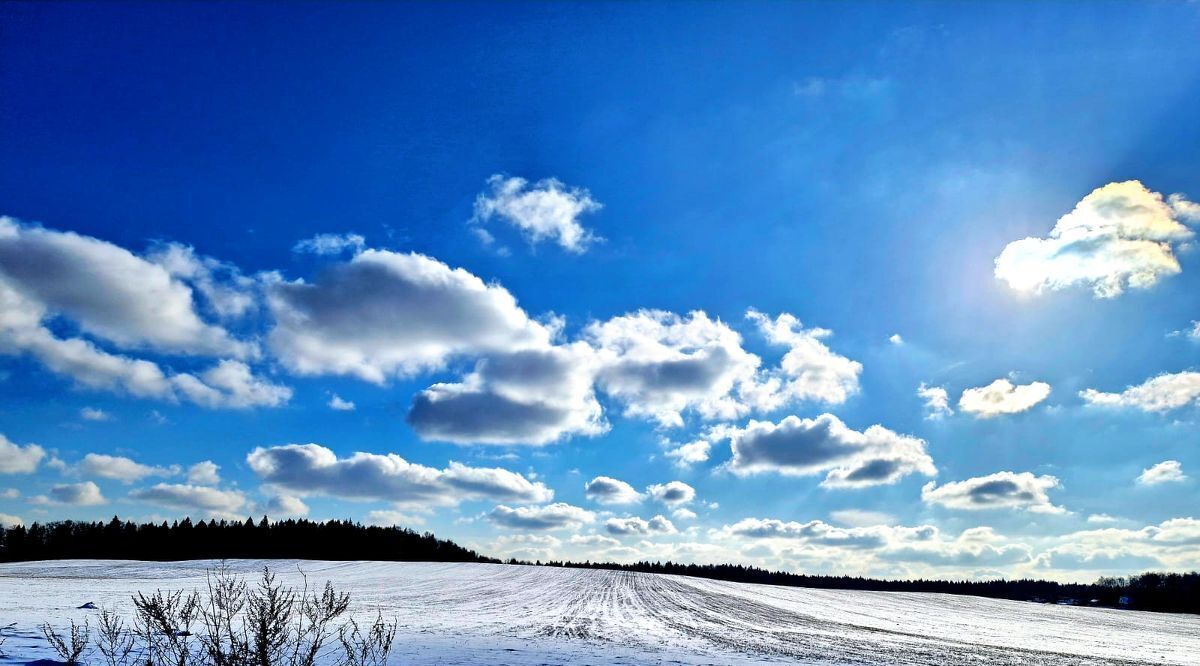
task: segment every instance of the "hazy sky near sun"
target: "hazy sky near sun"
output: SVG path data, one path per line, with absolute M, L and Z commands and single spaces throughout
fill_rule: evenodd
M 1130 3 L 102 4 L 0 4 L 0 523 L 70 518 L 339 517 L 420 527 L 499 556 L 736 561 L 783 569 L 878 575 L 1019 575 L 1079 579 L 1151 568 L 1200 568 L 1200 257 L 1200 125 L 1200 4 Z

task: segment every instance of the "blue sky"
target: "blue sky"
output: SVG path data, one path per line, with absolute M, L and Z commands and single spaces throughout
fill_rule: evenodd
M 1200 567 L 1198 255 L 1199 141 L 1200 8 L 1194 3 L 497 4 L 20 4 L 0 7 L 0 127 L 0 502 L 0 519 L 286 515 L 342 517 L 427 528 L 499 556 L 747 561 L 774 568 L 873 574 L 1090 578 L 1102 573 Z

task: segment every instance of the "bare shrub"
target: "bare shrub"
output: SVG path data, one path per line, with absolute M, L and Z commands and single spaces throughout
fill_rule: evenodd
M 123 619 L 113 611 L 108 609 L 102 609 L 100 614 L 96 645 L 104 659 L 107 666 L 127 666 L 136 647 L 136 638 L 133 631 L 128 627 Z
M 343 666 L 385 666 L 395 637 L 397 628 L 395 623 L 387 624 L 383 620 L 380 612 L 371 625 L 363 631 L 356 621 L 351 619 L 339 630 L 339 640 L 343 647 L 343 660 L 339 663 Z
M 397 632 L 396 622 L 386 623 L 379 612 L 369 625 L 361 625 L 352 618 L 345 619 L 352 598 L 327 581 L 322 588 L 310 588 L 306 576 L 301 590 L 283 585 L 266 566 L 253 587 L 223 564 L 207 572 L 207 594 L 157 591 L 149 595 L 138 593 L 133 597 L 134 615 L 131 624 L 110 609 L 101 609 L 95 644 L 106 666 L 385 666 Z M 89 644 L 89 626 L 72 623 L 69 637 L 60 635 L 48 624 L 41 626 L 44 635 L 62 661 L 75 666 Z M 15 625 L 0 628 L 0 647 L 4 639 L 3 632 Z
M 65 637 L 57 633 L 49 623 L 43 623 L 41 630 L 46 639 L 62 661 L 71 666 L 79 664 L 79 658 L 86 648 L 89 641 L 89 629 L 86 620 L 82 625 L 78 625 L 71 619 L 69 636 Z

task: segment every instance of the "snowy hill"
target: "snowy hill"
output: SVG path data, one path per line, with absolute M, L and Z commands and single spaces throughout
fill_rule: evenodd
M 943 664 L 1200 664 L 1200 617 L 1046 605 L 950 595 L 801 589 L 634 573 L 485 564 L 297 561 L 277 560 L 267 563 L 288 582 L 298 582 L 300 569 L 316 584 L 327 579 L 353 595 L 353 608 L 364 617 L 379 609 L 400 623 L 393 661 L 400 664 L 686 663 Z M 87 602 L 129 612 L 131 592 L 202 587 L 209 562 L 157 563 L 97 561 L 52 561 L 0 565 L 0 626 L 15 623 L 0 663 L 19 663 L 51 655 L 36 628 L 43 621 L 59 624 L 93 617 L 98 611 L 77 608 Z M 229 563 L 252 577 L 265 562 L 242 560 Z

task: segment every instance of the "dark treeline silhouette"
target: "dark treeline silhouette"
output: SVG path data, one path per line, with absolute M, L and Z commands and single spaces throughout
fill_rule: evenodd
M 397 527 L 366 526 L 350 521 L 283 520 L 271 522 L 265 517 L 256 523 L 249 518 L 243 522 L 219 520 L 193 522 L 187 518 L 171 523 L 137 524 L 115 518 L 106 523 L 68 521 L 0 528 L 0 561 L 19 561 L 61 559 L 122 559 L 164 561 L 204 559 L 249 558 L 257 559 L 288 558 L 323 560 L 351 560 L 497 562 L 447 540 L 439 540 L 434 535 Z
M 1031 579 L 971 581 L 909 579 L 890 580 L 845 576 L 811 575 L 767 570 L 749 566 L 727 564 L 705 565 L 642 561 L 632 564 L 619 564 L 603 562 L 583 562 L 537 561 L 536 565 L 681 575 L 735 582 L 814 588 L 904 592 L 933 592 L 1015 600 L 1116 607 L 1165 612 L 1200 613 L 1200 572 L 1180 573 L 1145 573 L 1128 577 L 1103 577 L 1094 584 L 1068 583 Z M 509 563 L 530 564 L 510 558 Z
M 106 523 L 68 521 L 0 528 L 0 562 L 67 559 L 120 559 L 162 561 L 231 558 L 470 562 L 501 563 L 451 542 L 405 528 L 368 526 L 352 521 L 267 520 L 209 521 L 137 524 L 115 518 Z M 526 562 L 510 559 L 507 563 L 672 574 L 728 581 L 829 589 L 947 593 L 1027 601 L 1066 602 L 1157 611 L 1200 613 L 1200 573 L 1146 573 L 1129 577 L 1103 578 L 1092 584 L 1062 583 L 1033 579 L 973 581 L 963 580 L 885 580 L 856 577 L 798 574 L 730 564 L 706 565 L 647 562 L 621 564 L 602 562 Z

